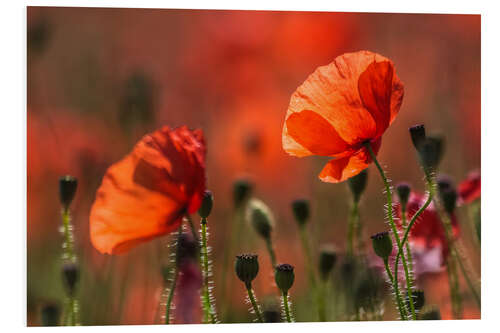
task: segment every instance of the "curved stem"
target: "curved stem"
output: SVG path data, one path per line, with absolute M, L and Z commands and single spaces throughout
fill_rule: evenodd
M 71 223 L 71 217 L 70 212 L 68 208 L 62 208 L 62 220 L 63 228 L 62 230 L 64 238 L 63 243 L 63 252 L 62 259 L 67 262 L 76 263 L 77 259 L 74 250 L 74 244 L 73 227 Z M 68 293 L 67 303 L 66 310 L 68 312 L 65 316 L 65 324 L 68 326 L 74 326 L 79 325 L 79 309 L 78 302 L 75 295 L 72 293 Z
M 358 203 L 354 200 L 349 217 L 348 225 L 347 244 L 347 255 L 353 256 L 354 252 L 354 236 L 356 228 L 357 221 L 358 215 Z
M 398 307 L 398 309 L 400 313 L 401 319 L 406 320 L 407 320 L 407 317 L 405 312 L 404 309 L 399 290 L 397 281 L 395 281 L 389 266 L 388 261 L 389 260 L 385 259 L 384 264 L 386 271 L 396 295 L 396 300 Z
M 402 240 L 402 246 L 407 248 L 406 249 L 406 253 L 408 265 L 410 273 L 410 281 L 412 285 L 414 280 L 413 273 L 413 262 L 410 244 L 405 244 Z M 402 205 L 401 210 L 402 210 L 401 214 L 402 218 L 402 225 L 406 233 L 407 225 L 407 217 L 406 206 Z
M 263 318 L 255 298 L 253 291 L 251 287 L 251 284 L 246 284 L 246 289 L 254 311 L 257 317 L 258 322 L 263 323 Z
M 269 237 L 265 239 L 267 249 L 270 256 L 271 261 L 273 269 L 274 270 L 277 265 L 276 256 L 274 250 L 272 246 L 272 242 L 271 237 Z
M 290 312 L 290 310 L 288 300 L 288 294 L 287 292 L 283 292 L 282 295 L 283 299 L 283 303 L 284 307 L 285 315 L 287 322 L 289 323 L 293 322 Z
M 392 193 L 389 184 L 388 180 L 373 151 L 370 142 L 366 142 L 365 145 L 380 174 L 384 184 L 387 198 L 387 215 L 389 219 L 389 223 L 397 243 L 398 253 L 403 253 L 403 249 L 396 226 L 394 220 L 393 216 L 392 197 Z M 413 321 L 416 320 L 416 317 L 411 290 L 411 288 L 407 288 L 409 299 L 411 313 Z M 406 259 L 404 255 L 401 256 L 405 273 L 405 277 L 408 284 L 409 278 L 409 274 Z M 395 276 L 397 276 L 398 269 L 396 265 Z M 399 281 L 395 280 L 395 285 L 397 285 Z
M 178 275 L 178 271 L 177 267 L 175 267 L 173 273 L 174 277 L 173 275 L 172 285 L 171 285 L 168 293 L 166 307 L 165 320 L 165 324 L 170 324 L 170 314 L 171 306 L 177 282 Z
M 213 307 L 210 299 L 209 280 L 209 264 L 208 257 L 207 234 L 207 222 L 206 218 L 202 218 L 201 223 L 201 233 L 202 237 L 201 246 L 201 254 L 203 277 L 203 288 L 202 286 L 203 307 L 205 322 L 209 322 L 213 324 L 217 322 L 215 311 Z

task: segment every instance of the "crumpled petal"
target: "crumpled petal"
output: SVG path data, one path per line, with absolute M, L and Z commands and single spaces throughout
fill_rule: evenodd
M 368 167 L 372 160 L 367 148 L 363 147 L 353 154 L 346 157 L 336 158 L 329 161 L 320 173 L 319 178 L 325 182 L 336 183 L 344 181 L 351 177 L 355 176 Z M 372 143 L 372 148 L 375 154 L 378 153 L 381 143 L 381 137 L 379 139 Z
M 282 138 L 284 150 L 290 154 L 301 157 L 315 154 L 293 133 L 300 133 L 297 129 L 291 132 L 288 126 L 288 119 L 295 113 L 299 113 L 307 110 L 318 114 L 332 125 L 338 136 L 350 146 L 355 146 L 368 139 L 372 140 L 381 136 L 398 112 L 401 105 L 403 94 L 403 85 L 397 76 L 392 61 L 378 54 L 367 51 L 360 51 L 353 53 L 347 53 L 336 58 L 331 64 L 317 68 L 297 90 L 293 93 L 287 113 Z M 307 128 L 302 131 L 308 133 Z
M 185 127 L 170 130 L 167 126 L 142 138 L 131 153 L 108 169 L 98 190 L 90 215 L 90 241 L 99 252 L 111 254 L 121 253 L 140 243 L 166 234 L 178 228 L 185 212 L 194 212 L 199 208 L 205 186 L 205 146 L 201 132 L 191 132 Z

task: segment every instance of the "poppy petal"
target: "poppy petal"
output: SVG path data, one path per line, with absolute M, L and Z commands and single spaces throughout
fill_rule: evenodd
M 308 150 L 312 154 L 324 156 L 331 156 L 343 152 L 349 148 L 346 142 L 339 136 L 337 132 L 329 122 L 317 113 L 309 110 L 302 111 L 291 114 L 286 121 L 286 129 L 289 135 L 298 143 Z
M 323 182 L 338 183 L 344 181 L 358 174 L 363 170 L 367 168 L 372 161 L 369 153 L 366 148 L 363 147 L 358 151 L 355 154 L 345 157 L 333 159 L 328 162 L 320 173 L 319 177 Z M 381 144 L 381 140 L 380 138 L 372 143 L 372 148 L 375 154 L 377 154 Z
M 196 139 L 196 135 L 185 128 L 170 130 L 167 126 L 146 136 L 136 145 L 131 153 L 108 169 L 98 190 L 90 215 L 90 233 L 91 241 L 95 248 L 101 252 L 110 254 L 121 253 L 140 243 L 166 234 L 178 228 L 186 211 L 198 210 L 205 187 L 204 164 L 205 149 L 203 142 Z

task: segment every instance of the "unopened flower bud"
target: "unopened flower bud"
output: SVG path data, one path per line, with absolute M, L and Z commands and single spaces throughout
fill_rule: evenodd
M 320 250 L 319 261 L 319 269 L 321 278 L 326 281 L 328 279 L 329 275 L 332 271 L 337 261 L 337 253 L 333 246 L 325 246 Z
M 425 139 L 426 138 L 425 127 L 423 124 L 418 124 L 420 125 L 415 125 L 409 128 L 409 130 L 412 142 L 414 146 L 417 150 L 418 151 L 420 150 L 420 146 Z
M 454 185 L 452 179 L 448 175 L 444 174 L 439 174 L 436 178 L 436 184 L 437 182 L 439 192 L 441 192 L 451 188 L 454 188 Z
M 392 244 L 392 240 L 389 234 L 389 232 L 385 231 L 384 231 L 371 236 L 373 248 L 376 254 L 380 257 L 385 260 L 389 257 L 392 252 L 393 247 Z
M 425 306 L 419 314 L 419 320 L 441 320 L 441 314 L 439 308 L 435 306 Z
M 292 286 L 293 285 L 295 276 L 294 275 L 294 268 L 292 265 L 288 264 L 279 264 L 275 269 L 275 281 L 278 287 L 283 293 L 287 293 L 288 291 Z
M 258 256 L 254 254 L 242 254 L 237 256 L 236 255 L 235 270 L 237 275 L 240 280 L 245 283 L 248 288 L 257 275 L 259 270 Z
M 412 296 L 414 308 L 416 310 L 420 310 L 425 304 L 425 300 L 424 291 L 422 290 L 417 289 L 412 291 Z M 406 292 L 406 296 L 407 308 L 411 309 L 409 302 L 409 297 L 408 292 Z
M 458 196 L 456 190 L 453 188 L 449 188 L 441 192 L 440 191 L 441 200 L 442 200 L 445 211 L 449 214 L 453 213 L 455 209 Z
M 79 268 L 76 263 L 68 262 L 70 263 L 65 263 L 62 268 L 62 272 L 64 283 L 66 287 L 69 294 L 70 295 L 74 295 L 75 289 L 76 289 L 76 285 L 79 279 L 79 272 L 80 274 Z
M 233 199 L 235 207 L 241 207 L 242 204 L 250 197 L 252 190 L 252 185 L 248 180 L 244 179 L 241 179 L 236 181 L 233 185 Z
M 358 203 L 366 187 L 367 181 L 367 175 L 368 177 L 367 169 L 365 169 L 355 176 L 348 179 L 348 185 L 353 195 L 354 201 Z
M 408 203 L 409 197 L 411 190 L 410 185 L 407 183 L 403 182 L 396 185 L 396 192 L 398 196 L 400 202 L 403 207 L 406 207 L 407 203 Z
M 299 225 L 300 226 L 304 226 L 307 222 L 309 218 L 310 214 L 310 210 L 309 201 L 304 199 L 297 199 L 299 200 L 295 200 L 292 204 L 292 208 L 295 218 Z
M 74 176 L 67 175 L 62 177 L 59 180 L 59 187 L 60 201 L 64 209 L 68 209 L 68 208 L 75 196 L 77 187 L 77 180 Z
M 428 171 L 435 170 L 439 164 L 442 158 L 444 151 L 444 141 L 442 137 L 427 137 L 420 146 L 419 153 L 420 158 L 423 168 Z
M 213 206 L 213 195 L 211 191 L 207 190 L 203 193 L 203 197 L 201 205 L 198 211 L 198 212 L 201 217 L 206 219 L 210 214 Z
M 60 313 L 61 313 L 60 309 L 58 305 L 54 303 L 49 303 L 44 305 L 41 309 L 41 320 L 42 326 L 58 326 L 59 324 Z
M 186 261 L 191 260 L 196 260 L 199 252 L 198 247 L 198 243 L 194 239 L 191 233 L 183 232 L 178 237 L 177 242 L 176 261 L 177 267 L 182 266 Z
M 253 226 L 257 233 L 265 239 L 269 239 L 274 225 L 274 219 L 272 213 L 266 204 L 264 204 L 261 200 L 255 199 L 251 199 L 248 204 L 246 211 L 247 219 Z

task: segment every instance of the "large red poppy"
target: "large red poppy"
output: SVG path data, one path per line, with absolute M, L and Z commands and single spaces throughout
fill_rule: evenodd
M 175 129 L 165 127 L 143 137 L 136 145 L 131 153 L 108 169 L 98 190 L 90 215 L 90 230 L 91 242 L 97 250 L 103 253 L 114 254 L 124 252 L 139 243 L 164 235 L 178 228 L 185 214 L 194 212 L 199 208 L 205 188 L 205 146 L 202 130 L 190 131 L 185 126 Z
M 395 118 L 400 108 L 404 92 L 403 84 L 397 76 L 392 61 L 378 54 L 367 51 L 352 52 L 338 57 L 328 65 L 317 68 L 297 90 L 293 93 L 287 113 L 282 135 L 283 148 L 287 153 L 299 157 L 314 155 L 334 157 L 324 168 L 318 177 L 323 181 L 335 183 L 343 181 L 359 173 L 371 163 L 371 158 L 363 143 L 367 141 L 371 142 L 373 150 L 376 154 L 380 147 L 382 135 Z
M 460 203 L 470 203 L 480 198 L 481 194 L 481 176 L 479 170 L 474 170 L 468 174 L 467 178 L 459 184 L 458 189 L 459 199 Z

